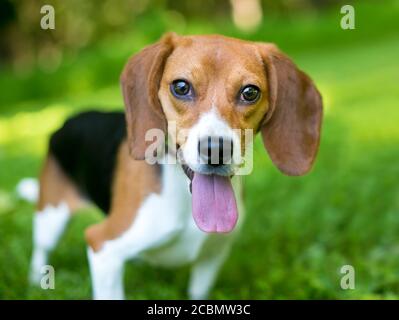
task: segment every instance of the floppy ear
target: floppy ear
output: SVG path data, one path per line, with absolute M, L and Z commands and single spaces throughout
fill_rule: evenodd
M 301 175 L 307 173 L 311 168 L 316 156 L 319 145 L 322 116 L 322 98 L 311 79 L 305 73 L 298 69 L 292 61 L 275 47 L 264 44 L 260 45 L 262 58 L 264 62 L 269 82 L 269 110 L 261 128 L 261 132 L 264 144 L 274 164 L 284 173 L 288 175 Z
M 143 160 L 145 157 L 145 151 L 148 145 L 153 142 L 145 142 L 145 135 L 148 130 L 155 128 L 160 129 L 166 132 L 166 120 L 160 103 L 158 97 L 158 92 L 162 76 L 165 63 L 173 49 L 172 40 L 173 34 L 167 34 L 158 42 L 145 48 L 134 56 L 130 58 L 123 71 L 121 77 L 121 84 L 125 107 L 127 124 L 128 143 L 131 155 L 137 160 Z

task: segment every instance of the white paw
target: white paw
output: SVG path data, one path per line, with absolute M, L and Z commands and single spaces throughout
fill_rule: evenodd
M 39 285 L 43 275 L 42 275 L 41 271 L 43 266 L 47 265 L 48 253 L 43 249 L 35 248 L 32 255 L 30 269 L 29 280 L 31 284 L 35 285 Z

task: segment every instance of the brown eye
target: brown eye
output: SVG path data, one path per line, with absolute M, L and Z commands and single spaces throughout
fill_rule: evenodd
M 241 89 L 240 96 L 240 100 L 247 103 L 253 103 L 257 101 L 260 95 L 260 90 L 257 86 L 251 85 L 247 85 Z
M 189 98 L 191 95 L 191 87 L 190 83 L 185 80 L 179 80 L 174 80 L 171 85 L 170 89 L 173 95 L 178 98 Z

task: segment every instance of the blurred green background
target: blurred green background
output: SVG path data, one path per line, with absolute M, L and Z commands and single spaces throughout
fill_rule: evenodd
M 0 299 L 90 299 L 90 284 L 83 237 L 85 227 L 102 218 L 100 212 L 93 208 L 75 216 L 50 262 L 56 269 L 56 290 L 43 290 L 29 286 L 27 280 L 31 243 L 31 223 L 34 206 L 17 199 L 14 190 L 18 181 L 25 176 L 37 176 L 45 153 L 48 136 L 71 114 L 87 109 L 123 109 L 118 76 L 127 58 L 168 31 L 184 34 L 216 33 L 252 40 L 274 42 L 314 79 L 324 98 L 325 114 L 320 151 L 315 167 L 308 176 L 297 178 L 284 176 L 274 168 L 258 140 L 255 147 L 254 173 L 245 179 L 247 218 L 241 235 L 220 274 L 211 298 L 296 299 L 341 299 L 399 299 L 399 1 L 359 1 L 273 0 L 195 1 L 171 0 L 81 1 L 74 0 L 20 1 L 2 0 L 0 6 Z M 169 271 L 133 263 L 126 267 L 126 297 L 137 299 L 160 298 L 186 298 L 187 267 Z M 40 25 L 40 7 L 49 3 L 55 7 L 56 30 L 41 30 Z M 344 30 L 340 28 L 342 4 L 351 4 L 355 7 L 356 30 Z M 356 270 L 356 290 L 342 290 L 340 268 L 348 263 Z

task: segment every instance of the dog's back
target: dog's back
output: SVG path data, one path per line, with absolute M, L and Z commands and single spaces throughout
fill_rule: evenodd
M 55 132 L 51 137 L 49 145 L 49 152 L 56 160 L 64 172 L 69 176 L 79 189 L 83 196 L 96 204 L 103 212 L 108 213 L 110 206 L 112 180 L 117 153 L 119 147 L 126 135 L 126 130 L 125 117 L 123 112 L 110 112 L 88 111 L 69 118 L 60 129 Z

